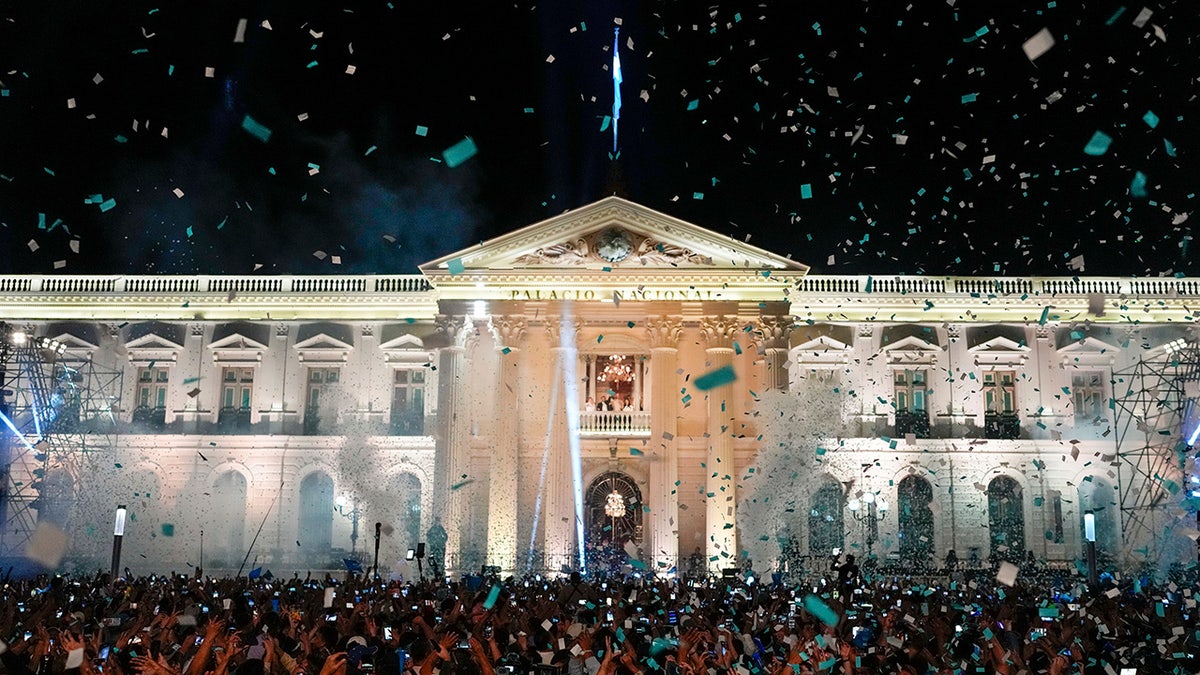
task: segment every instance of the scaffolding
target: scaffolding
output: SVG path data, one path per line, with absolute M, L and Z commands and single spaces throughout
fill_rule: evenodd
M 1177 339 L 1141 358 L 1128 368 L 1113 373 L 1116 445 L 1122 541 L 1122 561 L 1128 564 L 1163 561 L 1167 548 L 1176 544 L 1171 534 L 1182 521 L 1189 441 L 1184 437 L 1185 428 L 1196 427 L 1193 403 L 1200 392 L 1200 349 L 1195 340 Z
M 110 457 L 116 442 L 117 419 L 123 376 L 121 369 L 101 367 L 89 358 L 68 352 L 67 345 L 51 338 L 33 336 L 29 331 L 0 322 L 0 445 L 3 494 L 0 500 L 0 558 L 23 556 L 40 524 L 47 523 L 69 534 L 83 524 L 81 514 L 107 513 L 113 505 L 94 503 L 103 497 L 89 479 L 98 464 Z M 90 545 L 87 537 L 72 537 L 70 555 L 90 558 L 103 553 L 99 545 Z

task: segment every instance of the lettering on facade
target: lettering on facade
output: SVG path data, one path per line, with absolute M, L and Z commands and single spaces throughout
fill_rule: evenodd
M 720 299 L 719 294 L 715 297 L 712 290 L 686 289 L 640 289 L 614 290 L 610 293 L 588 289 L 514 289 L 510 291 L 510 300 L 595 300 L 638 301 L 696 301 Z

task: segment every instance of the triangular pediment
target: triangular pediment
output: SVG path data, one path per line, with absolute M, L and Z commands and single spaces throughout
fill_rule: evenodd
M 149 351 L 153 350 L 170 351 L 180 351 L 184 349 L 183 346 L 157 334 L 149 333 L 126 343 L 126 350 L 142 350 Z
M 1059 354 L 1090 353 L 1088 354 L 1101 353 L 1110 353 L 1119 351 L 1119 348 L 1115 346 L 1093 337 L 1087 336 L 1082 339 L 1071 343 L 1058 349 Z
M 66 347 L 66 351 L 79 352 L 90 352 L 98 349 L 98 345 L 93 344 L 84 339 L 70 333 L 63 333 L 51 338 Z
M 936 352 L 941 351 L 941 348 L 919 337 L 914 335 L 908 336 L 882 347 L 882 351 L 887 352 Z
M 209 344 L 207 348 L 215 350 L 248 350 L 265 351 L 268 349 L 267 345 L 245 336 L 239 333 L 235 332 Z
M 1029 347 L 1016 342 L 1009 338 L 1002 336 L 998 336 L 970 348 L 969 351 L 976 354 L 983 353 L 1025 353 L 1030 351 Z
M 826 335 L 822 335 L 797 346 L 792 349 L 800 353 L 831 352 L 829 351 L 842 352 L 849 350 L 850 346 Z
M 309 350 L 317 351 L 322 350 L 349 351 L 354 347 L 347 343 L 323 333 L 322 332 L 294 345 L 295 349 L 304 351 Z
M 802 264 L 618 197 L 610 197 L 448 255 L 420 266 L 421 271 L 433 280 L 449 275 L 475 272 L 524 270 L 545 273 L 555 270 L 605 270 L 618 273 L 627 270 L 643 273 L 655 270 L 752 270 L 788 272 L 801 275 L 809 269 Z
M 411 334 L 402 334 L 381 344 L 379 348 L 384 351 L 397 350 L 419 350 L 424 348 L 423 340 L 418 336 Z

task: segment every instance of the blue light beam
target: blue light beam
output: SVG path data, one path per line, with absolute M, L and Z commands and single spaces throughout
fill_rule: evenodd
M 612 74 L 614 87 L 614 94 L 612 114 L 613 144 L 613 153 L 616 154 L 618 150 L 618 128 L 620 116 L 620 110 L 622 101 L 620 86 L 622 82 L 622 74 L 619 53 L 619 26 L 615 26 L 614 32 Z

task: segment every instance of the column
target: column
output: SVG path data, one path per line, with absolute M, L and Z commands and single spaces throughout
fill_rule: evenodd
M 580 406 L 579 400 L 570 398 L 564 373 L 566 366 L 565 358 L 576 358 L 562 347 L 561 336 L 564 325 L 559 319 L 549 319 L 546 324 L 551 344 L 552 379 L 549 389 L 554 398 L 551 402 L 552 415 L 550 448 L 546 470 L 544 502 L 544 551 L 546 565 L 552 570 L 558 571 L 562 565 L 573 565 L 574 528 L 575 514 L 572 493 L 573 481 L 571 471 L 570 445 L 567 406 Z M 576 331 L 569 338 L 574 341 Z
M 466 469 L 469 459 L 469 412 L 467 400 L 468 389 L 466 348 L 467 324 L 463 316 L 437 315 L 435 334 L 430 337 L 438 351 L 438 432 L 435 441 L 435 460 L 434 513 L 426 539 L 429 543 L 429 555 L 432 559 L 441 552 L 445 565 L 456 566 L 461 547 L 462 530 L 466 514 L 462 491 L 455 489 Z M 434 528 L 444 529 L 445 544 L 442 551 L 435 550 L 442 534 Z M 446 569 L 439 569 L 438 573 L 445 573 Z
M 523 316 L 493 316 L 491 322 L 497 352 L 498 364 L 494 402 L 495 435 L 492 455 L 489 464 L 489 493 L 487 547 L 487 564 L 500 566 L 505 575 L 515 572 L 517 550 L 519 417 L 521 401 L 519 386 L 520 347 L 527 326 Z
M 786 364 L 789 348 L 790 333 L 794 324 L 789 316 L 764 316 L 759 319 L 758 329 L 761 336 L 765 368 L 764 389 L 786 391 L 789 387 L 789 377 Z
M 680 317 L 660 317 L 647 317 L 645 323 L 651 352 L 650 363 L 650 380 L 652 388 L 650 395 L 651 430 L 649 447 L 650 463 L 648 496 L 650 509 L 648 524 L 650 541 L 649 550 L 655 572 L 664 571 L 678 564 L 678 451 L 676 438 L 679 394 L 676 389 L 678 362 L 677 344 L 683 327 Z
M 707 435 L 709 444 L 706 461 L 706 501 L 707 551 L 710 571 L 737 565 L 736 470 L 734 465 L 733 436 L 736 422 L 734 415 L 733 383 L 729 383 L 705 391 L 707 399 Z M 707 317 L 701 321 L 702 333 L 706 341 L 706 373 L 728 366 L 732 368 L 734 352 L 732 345 L 735 334 L 739 329 L 736 317 Z

